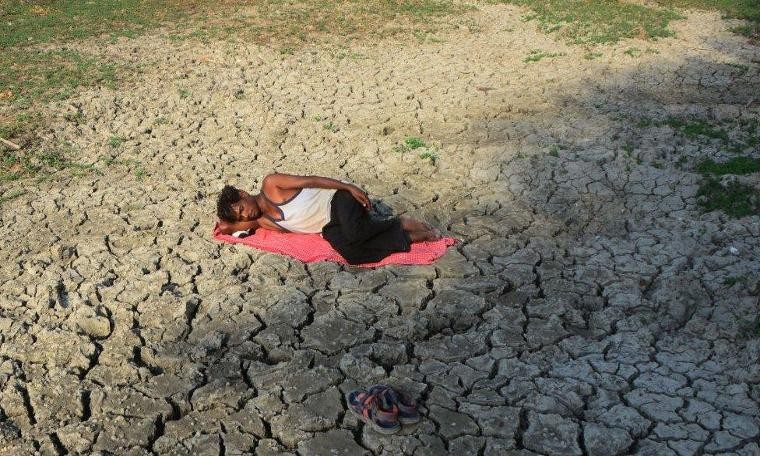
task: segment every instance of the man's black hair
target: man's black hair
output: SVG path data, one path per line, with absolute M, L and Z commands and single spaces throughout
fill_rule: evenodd
M 233 186 L 229 185 L 225 185 L 218 197 L 217 204 L 217 216 L 223 221 L 232 223 L 237 221 L 235 214 L 233 212 L 232 205 L 238 202 L 241 198 L 239 190 Z

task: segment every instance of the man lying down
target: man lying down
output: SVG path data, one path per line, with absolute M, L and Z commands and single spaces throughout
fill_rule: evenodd
M 229 185 L 224 187 L 217 201 L 218 228 L 224 234 L 247 235 L 260 228 L 283 232 L 306 233 L 321 233 L 323 238 L 351 264 L 376 262 L 395 252 L 409 252 L 411 242 L 439 240 L 442 234 L 429 224 L 403 215 L 388 219 L 377 219 L 370 215 L 371 203 L 365 191 L 355 185 L 330 178 L 315 176 L 301 176 L 276 173 L 268 175 L 263 179 L 260 192 L 255 195 Z

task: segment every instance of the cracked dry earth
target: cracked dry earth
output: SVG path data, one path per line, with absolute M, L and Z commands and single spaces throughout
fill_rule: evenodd
M 61 117 L 44 132 L 46 144 L 71 143 L 80 162 L 94 164 L 97 172 L 63 171 L 2 207 L 2 271 L 0 289 L 0 454 L 214 454 L 299 455 L 760 454 L 760 339 L 746 327 L 759 313 L 760 227 L 758 216 L 733 220 L 718 212 L 701 214 L 695 196 L 701 177 L 692 170 L 701 157 L 722 158 L 719 143 L 685 136 L 663 123 L 639 126 L 641 118 L 702 116 L 722 125 L 758 118 L 758 49 L 732 33 L 716 13 L 692 13 L 674 25 L 675 37 L 653 42 L 630 41 L 603 48 L 599 59 L 585 60 L 586 50 L 558 42 L 521 20 L 524 9 L 485 5 L 471 17 L 480 29 L 448 28 L 436 43 L 399 40 L 341 50 L 329 45 L 311 46 L 289 55 L 247 43 L 176 43 L 154 35 L 86 49 L 119 62 L 143 63 L 140 78 L 125 90 L 92 89 L 56 106 Z M 334 176 L 358 182 L 394 210 L 426 217 L 463 241 L 433 266 L 364 270 L 327 263 L 305 265 L 281 256 L 216 243 L 211 238 L 216 194 L 225 182 L 251 187 L 272 170 Z M 385 381 L 420 398 L 423 422 L 394 436 L 381 436 L 346 412 L 343 393 Z M 436 145 L 437 162 L 393 150 L 409 135 Z M 533 48 L 565 54 L 530 64 L 523 60 Z M 623 53 L 632 46 L 651 50 L 638 56 Z M 126 138 L 116 149 L 107 144 L 113 135 Z

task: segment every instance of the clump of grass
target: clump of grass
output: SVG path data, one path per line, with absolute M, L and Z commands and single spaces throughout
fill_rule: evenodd
M 423 139 L 416 137 L 407 137 L 402 144 L 400 144 L 394 147 L 394 151 L 400 153 L 404 153 L 412 151 L 419 151 L 418 156 L 421 159 L 430 161 L 430 163 L 435 164 L 438 159 L 437 150 L 434 146 L 428 146 Z
M 438 157 L 435 151 L 429 150 L 427 150 L 419 154 L 419 158 L 424 160 L 428 160 L 433 164 L 435 164 L 438 158 Z
M 731 63 L 727 63 L 727 65 L 737 70 L 738 75 L 741 76 L 748 72 L 750 67 L 744 64 Z
M 323 129 L 328 130 L 333 133 L 335 133 L 340 129 L 331 121 L 327 121 L 329 122 L 323 123 Z
M 178 93 L 181 99 L 185 99 L 189 97 L 190 97 L 191 93 L 188 89 L 183 88 L 179 88 L 178 91 Z
M 99 161 L 101 161 L 107 166 L 111 166 L 117 163 L 118 163 L 118 161 L 115 157 L 111 156 L 108 156 L 103 155 L 99 156 Z
M 434 35 L 435 30 L 415 30 L 413 33 L 418 43 L 423 44 L 428 43 L 441 43 L 443 40 Z
M 634 148 L 633 144 L 629 143 L 626 143 L 626 144 L 622 146 L 623 151 L 625 152 L 628 157 L 632 157 L 634 149 Z
M 153 124 L 156 125 L 164 125 L 169 123 L 169 120 L 165 117 L 158 117 L 154 120 Z
M 633 47 L 629 48 L 623 53 L 631 57 L 636 57 L 640 55 L 641 55 L 641 50 L 637 48 Z
M 588 52 L 584 55 L 584 59 L 589 60 L 593 60 L 603 56 L 604 55 L 600 52 Z
M 112 148 L 118 148 L 125 140 L 125 138 L 118 136 L 111 136 L 108 141 L 108 145 Z
M 747 280 L 747 276 L 741 275 L 743 276 L 730 276 L 725 278 L 724 283 L 724 284 L 728 286 L 732 286 L 738 283 L 746 283 L 748 279 Z
M 669 22 L 681 17 L 671 10 L 648 7 L 623 1 L 611 0 L 600 1 L 588 0 L 494 0 L 495 2 L 515 4 L 531 8 L 535 13 L 523 18 L 527 20 L 537 20 L 540 28 L 547 33 L 555 33 L 561 38 L 574 44 L 613 43 L 625 38 L 638 37 L 654 39 L 673 35 L 668 28 Z
M 556 145 L 552 145 L 549 149 L 549 155 L 553 157 L 558 157 L 559 155 L 559 146 L 555 144 Z
M 413 150 L 424 147 L 427 147 L 425 142 L 421 139 L 417 137 L 407 137 L 404 142 L 404 144 L 409 150 Z
M 362 60 L 367 58 L 367 56 L 361 53 L 343 49 L 334 54 L 334 55 L 337 60 L 342 60 L 347 58 L 351 60 Z
M 731 217 L 738 218 L 751 215 L 760 215 L 760 190 L 756 189 L 749 185 L 734 181 L 724 184 L 711 177 L 704 180 L 699 189 L 697 195 L 699 204 L 705 212 L 710 212 L 716 210 L 721 210 Z
M 530 51 L 529 55 L 522 60 L 526 63 L 532 63 L 537 62 L 545 58 L 553 58 L 564 55 L 564 53 L 552 53 L 543 51 L 541 50 L 535 49 Z
M 734 33 L 744 36 L 748 38 L 752 38 L 756 39 L 760 38 L 760 24 L 754 23 L 756 24 L 750 24 L 733 27 L 729 30 Z
M 0 206 L 21 196 L 25 194 L 27 192 L 23 190 L 14 190 L 12 191 L 7 192 L 1 196 L 0 197 Z
M 723 163 L 716 162 L 711 159 L 706 159 L 700 162 L 696 169 L 703 174 L 724 175 L 728 174 L 733 175 L 741 175 L 760 172 L 760 158 L 755 158 L 743 156 L 735 157 Z
M 426 143 L 421 138 L 415 137 L 407 137 L 402 144 L 398 145 L 394 147 L 394 151 L 401 153 L 404 153 L 409 151 L 427 147 Z

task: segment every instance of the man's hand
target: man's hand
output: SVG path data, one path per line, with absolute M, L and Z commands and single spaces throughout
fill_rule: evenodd
M 372 210 L 372 204 L 365 191 L 355 185 L 351 184 L 346 184 L 346 190 L 363 206 L 368 210 Z
M 245 231 L 250 230 L 251 235 L 260 226 L 258 220 L 237 222 L 231 223 L 220 220 L 216 223 L 218 223 L 218 227 L 221 233 L 230 235 L 237 231 Z

